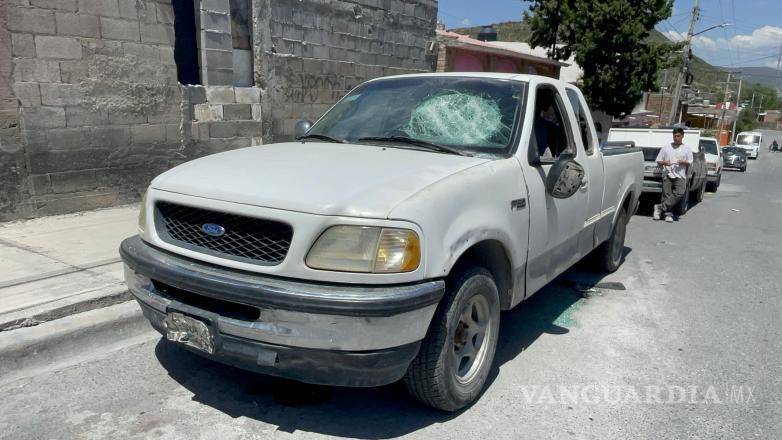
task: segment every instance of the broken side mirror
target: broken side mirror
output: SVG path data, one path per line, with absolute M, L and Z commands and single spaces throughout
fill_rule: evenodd
M 298 139 L 306 135 L 311 128 L 313 124 L 310 120 L 305 118 L 297 122 L 294 132 L 295 138 Z
M 575 194 L 584 183 L 585 171 L 583 167 L 575 161 L 575 156 L 570 153 L 562 153 L 549 171 L 546 180 L 546 190 L 549 195 L 555 198 L 561 199 L 568 198 Z

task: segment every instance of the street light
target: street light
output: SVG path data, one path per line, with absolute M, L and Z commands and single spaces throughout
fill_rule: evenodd
M 716 28 L 720 28 L 732 26 L 734 24 L 730 23 L 724 23 L 716 25 L 715 25 L 698 32 L 691 35 L 691 37 L 693 37 L 701 34 Z
M 698 0 L 695 0 L 693 11 L 693 17 L 690 24 L 690 27 L 685 40 L 686 44 L 683 53 L 683 62 L 682 66 L 679 70 L 676 86 L 673 91 L 672 98 L 670 120 L 671 125 L 675 124 L 679 111 L 680 101 L 682 85 L 684 80 L 685 72 L 689 70 L 689 55 L 691 54 L 690 47 L 691 41 L 693 37 L 701 34 L 716 28 L 731 26 L 731 23 L 724 23 L 712 26 L 696 33 L 694 28 L 700 11 Z

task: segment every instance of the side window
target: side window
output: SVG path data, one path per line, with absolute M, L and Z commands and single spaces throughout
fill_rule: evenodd
M 594 140 L 591 134 L 586 111 L 577 92 L 571 89 L 567 89 L 567 94 L 577 119 L 579 130 L 583 145 L 588 155 L 592 155 L 594 152 Z
M 537 157 L 543 161 L 550 162 L 555 159 L 564 152 L 576 153 L 569 121 L 563 100 L 557 90 L 552 87 L 540 86 L 536 92 L 534 123 L 530 146 L 530 158 Z

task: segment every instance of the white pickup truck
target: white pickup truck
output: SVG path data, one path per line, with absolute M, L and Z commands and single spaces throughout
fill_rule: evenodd
M 316 384 L 365 387 L 383 385 L 404 379 L 412 395 L 427 404 L 450 412 L 464 407 L 480 396 L 493 360 L 500 330 L 500 311 L 513 308 L 588 254 L 601 269 L 614 272 L 623 261 L 626 224 L 637 207 L 642 181 L 642 152 L 634 148 L 599 149 L 593 122 L 581 92 L 574 86 L 549 78 L 529 75 L 463 73 L 398 76 L 368 81 L 350 92 L 295 142 L 273 144 L 220 153 L 183 164 L 155 178 L 144 197 L 139 220 L 139 235 L 125 240 L 120 247 L 128 286 L 153 326 L 170 340 L 206 357 L 241 368 Z

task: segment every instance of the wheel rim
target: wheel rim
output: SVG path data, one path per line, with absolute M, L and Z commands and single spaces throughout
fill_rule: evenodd
M 477 375 L 485 361 L 490 346 L 489 342 L 492 336 L 491 315 L 489 303 L 483 295 L 474 295 L 459 312 L 459 321 L 454 329 L 452 354 L 451 359 L 456 379 L 460 384 L 466 384 L 472 381 Z

